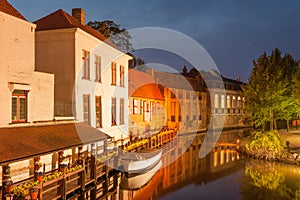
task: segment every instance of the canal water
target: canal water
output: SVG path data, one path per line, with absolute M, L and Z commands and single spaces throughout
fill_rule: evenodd
M 198 154 L 203 135 L 193 136 L 194 140 L 186 151 L 180 157 L 167 166 L 162 165 L 162 167 L 150 172 L 136 177 L 130 180 L 123 174 L 120 175 L 120 182 L 116 196 L 120 200 L 133 199 L 160 199 L 164 200 L 185 199 L 191 200 L 194 199 L 226 199 L 263 200 L 300 199 L 300 167 L 296 165 L 290 165 L 278 163 L 269 163 L 250 159 L 238 154 L 233 148 L 219 147 L 213 149 L 205 158 L 199 159 Z M 241 137 L 247 134 L 247 130 L 236 130 L 232 131 L 223 132 L 219 140 L 219 144 L 226 143 L 233 143 Z M 171 148 L 165 153 L 161 163 L 170 162 L 176 153 Z

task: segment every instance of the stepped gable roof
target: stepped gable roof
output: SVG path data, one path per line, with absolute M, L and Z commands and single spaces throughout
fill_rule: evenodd
M 0 128 L 0 163 L 17 161 L 31 158 L 35 156 L 51 153 L 90 143 L 100 141 L 110 137 L 104 133 L 84 123 L 69 123 L 67 124 L 59 124 L 32 126 L 18 127 Z
M 158 100 L 164 101 L 164 98 L 159 88 L 159 86 L 152 77 L 148 74 L 137 70 L 131 69 L 128 73 L 128 77 L 129 83 L 128 88 L 129 96 L 134 97 L 146 98 Z
M 77 19 L 70 15 L 68 13 L 61 9 L 58 10 L 38 20 L 33 22 L 37 25 L 36 31 L 52 30 L 70 28 L 79 28 L 86 32 L 102 41 L 104 41 L 112 45 L 112 43 L 99 32 L 96 30 L 92 28 L 87 25 L 80 23 Z
M 196 91 L 201 92 L 205 92 L 205 90 L 203 86 L 198 82 L 196 78 L 186 77 L 181 74 L 174 74 L 172 73 L 155 71 L 155 75 L 160 81 L 161 85 L 164 85 L 169 88 L 174 88 L 178 89 Z
M 0 11 L 13 16 L 27 21 L 23 15 L 17 10 L 6 0 L 0 0 Z

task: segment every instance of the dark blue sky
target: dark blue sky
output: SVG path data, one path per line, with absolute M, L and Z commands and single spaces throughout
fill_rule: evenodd
M 119 24 L 126 29 L 138 28 L 148 26 L 169 28 L 184 33 L 200 43 L 209 53 L 222 73 L 229 77 L 236 78 L 239 74 L 245 82 L 246 81 L 252 68 L 252 60 L 256 58 L 265 51 L 269 52 L 277 47 L 284 53 L 291 53 L 296 59 L 300 59 L 300 1 L 294 0 L 273 0 L 269 1 L 255 0 L 222 0 L 218 1 L 206 0 L 178 0 L 166 1 L 160 0 L 144 1 L 124 0 L 120 1 L 112 0 L 108 1 L 96 0 L 8 0 L 30 21 L 34 21 L 56 10 L 61 8 L 70 13 L 72 8 L 77 7 L 81 7 L 85 9 L 86 13 L 86 21 L 97 20 L 101 21 L 107 19 L 112 20 Z M 183 63 L 171 60 L 169 65 L 182 68 Z M 149 55 L 145 55 L 146 62 L 152 61 Z

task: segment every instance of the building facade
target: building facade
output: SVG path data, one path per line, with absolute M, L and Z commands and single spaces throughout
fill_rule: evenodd
M 118 50 L 97 31 L 85 25 L 85 11 L 79 8 L 72 10 L 72 16 L 61 9 L 36 21 L 37 26 L 36 39 L 36 65 L 38 70 L 55 74 L 55 111 L 54 115 L 57 117 L 73 117 L 78 121 L 85 122 L 93 127 L 97 128 L 118 139 L 127 137 L 128 129 L 128 108 L 128 88 L 128 61 L 132 58 Z
M 165 100 L 160 87 L 154 79 L 150 75 L 143 72 L 137 70 L 131 69 L 128 76 L 129 82 L 129 130 L 130 136 L 135 137 L 140 137 L 147 136 L 158 133 L 166 124 L 165 116 L 166 116 L 164 105 Z
M 0 119 L 0 126 L 4 126 L 11 125 L 53 120 L 54 88 L 54 74 L 44 73 L 35 71 L 35 33 L 36 25 L 27 21 L 22 15 L 5 0 L 1 0 L 0 15 L 0 34 L 1 38 L 0 43 L 0 55 L 1 61 L 0 65 L 1 69 L 0 80 L 0 106 L 1 110 Z
M 200 130 L 205 130 L 207 122 L 207 94 L 201 82 L 194 78 L 186 77 L 180 74 L 174 74 L 165 72 L 161 72 L 155 71 L 153 76 L 158 79 L 160 84 L 164 87 L 165 106 L 167 115 L 167 126 L 173 129 L 178 128 L 180 133 L 189 132 L 196 132 Z

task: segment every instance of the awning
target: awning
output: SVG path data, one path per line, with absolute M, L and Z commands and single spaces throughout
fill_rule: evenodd
M 69 123 L 67 124 L 56 124 L 52 125 L 32 126 L 20 127 L 0 128 L 0 163 L 14 162 L 18 160 L 23 160 L 34 156 L 43 155 L 62 150 L 68 149 L 74 147 L 99 141 L 109 138 L 106 134 L 84 123 Z

